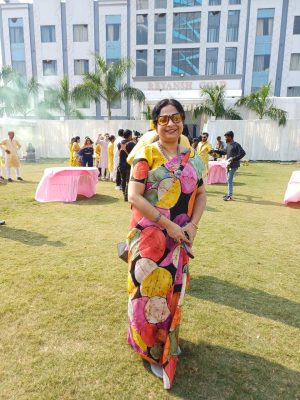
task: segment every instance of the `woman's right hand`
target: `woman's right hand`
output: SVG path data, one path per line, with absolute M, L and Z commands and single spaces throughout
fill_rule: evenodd
M 184 230 L 180 226 L 175 223 L 170 221 L 170 223 L 166 228 L 168 236 L 170 236 L 174 241 L 179 243 L 183 241 L 189 244 L 191 244 L 190 240 L 186 237 Z

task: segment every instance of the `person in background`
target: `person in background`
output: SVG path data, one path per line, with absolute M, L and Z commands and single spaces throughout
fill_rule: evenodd
M 205 170 L 203 173 L 203 180 L 205 184 L 206 184 L 208 173 L 208 168 L 209 154 L 212 150 L 212 146 L 208 141 L 209 134 L 207 132 L 203 132 L 201 135 L 201 140 L 198 145 L 197 148 L 197 153 L 199 154 L 203 161 L 205 166 Z
M 201 139 L 200 137 L 196 137 L 198 138 L 193 138 L 191 147 L 195 149 L 196 150 L 198 146 L 199 142 Z
M 246 154 L 246 153 L 240 144 L 234 141 L 234 133 L 231 131 L 227 131 L 224 136 L 226 143 L 226 150 L 218 150 L 218 153 L 221 154 L 226 155 L 226 159 L 228 164 L 227 167 L 227 180 L 228 184 L 227 189 L 227 194 L 223 198 L 224 201 L 233 201 L 233 179 L 235 175 L 237 170 L 240 166 L 240 161 Z
M 115 137 L 114 135 L 110 135 L 109 137 L 108 152 L 108 166 L 109 180 L 112 181 L 113 181 L 113 171 L 114 153 L 114 147 Z
M 113 173 L 116 185 L 115 188 L 117 190 L 121 190 L 121 177 L 119 167 L 119 154 L 118 145 L 123 139 L 123 137 L 124 129 L 119 129 L 118 132 L 118 136 L 115 141 L 114 144 L 114 167 Z
M 75 137 L 71 138 L 71 140 L 69 144 L 69 165 L 72 166 L 73 164 L 73 157 L 72 148 L 75 138 L 73 138 Z
M 123 134 L 123 140 L 118 145 L 119 154 L 120 160 L 119 166 L 121 177 L 121 185 L 123 193 L 124 199 L 124 201 L 128 202 L 128 185 L 130 174 L 130 166 L 127 162 L 127 157 L 128 155 L 134 147 L 135 145 L 134 141 L 132 139 L 132 131 L 127 129 L 126 129 Z
M 136 144 L 137 144 L 141 136 L 140 132 L 136 131 L 134 133 L 133 140 L 135 143 Z
M 105 133 L 104 138 L 103 140 L 100 140 L 101 152 L 100 162 L 101 174 L 101 178 L 104 180 L 108 180 L 109 178 L 108 171 L 107 166 L 108 168 L 108 150 L 109 138 L 109 134 L 107 133 Z
M 74 141 L 72 147 L 72 166 L 75 167 L 81 166 L 81 160 L 79 156 L 78 157 L 78 152 L 80 149 L 80 144 L 79 146 L 80 141 L 80 137 L 78 136 L 77 135 L 74 139 Z
M 18 153 L 18 151 L 21 147 L 21 146 L 18 141 L 14 139 L 15 135 L 13 131 L 9 131 L 8 134 L 8 139 L 3 140 L 0 144 L 0 148 L 1 147 L 4 149 L 5 153 L 5 165 L 7 174 L 8 182 L 12 182 L 13 181 L 11 177 L 11 168 L 15 168 L 17 180 L 22 181 L 24 181 L 23 180 L 20 175 L 20 161 Z
M 223 141 L 221 140 L 221 136 L 217 136 L 216 140 L 216 144 L 215 149 L 218 150 L 225 150 L 225 145 Z
M 93 141 L 88 137 L 86 137 L 84 144 L 84 146 L 79 150 L 78 154 L 82 159 L 82 166 L 85 167 L 93 167 L 93 152 L 94 154 Z
M 95 165 L 98 169 L 98 178 L 102 177 L 101 176 L 100 160 L 101 158 L 101 148 L 100 141 L 103 140 L 103 136 L 100 134 L 98 134 L 98 137 L 96 141 L 95 148 Z

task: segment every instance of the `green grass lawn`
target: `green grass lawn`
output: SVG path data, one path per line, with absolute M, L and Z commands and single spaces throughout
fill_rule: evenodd
M 22 172 L 25 182 L 16 182 L 0 186 L 0 219 L 6 219 L 7 225 L 0 228 L 1 257 L 0 280 L 0 399 L 34 400 L 99 399 L 171 399 L 289 400 L 300 399 L 300 380 L 299 333 L 300 319 L 299 288 L 300 244 L 300 209 L 283 206 L 282 201 L 291 172 L 300 166 L 269 163 L 254 163 L 240 168 L 236 181 L 234 203 L 221 200 L 227 185 L 208 185 L 208 202 L 194 246 L 195 259 L 191 263 L 191 286 L 185 302 L 181 332 L 182 353 L 172 391 L 164 391 L 162 382 L 151 374 L 149 367 L 126 345 L 127 316 L 126 265 L 116 257 L 116 244 L 125 238 L 129 221 L 129 207 L 111 182 L 99 182 L 96 196 L 90 199 L 81 198 L 75 203 L 37 203 L 34 199 L 35 190 L 47 164 L 23 165 Z

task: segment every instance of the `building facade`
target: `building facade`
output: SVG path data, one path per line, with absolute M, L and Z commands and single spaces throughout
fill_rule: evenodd
M 300 0 L 96 0 L 36 0 L 30 1 L 0 0 L 0 40 L 2 65 L 10 65 L 28 79 L 33 75 L 44 87 L 46 97 L 48 86 L 54 87 L 63 76 L 67 76 L 72 87 L 82 81 L 83 73 L 94 70 L 93 54 L 98 53 L 111 62 L 121 57 L 130 57 L 135 65 L 126 78 L 127 83 L 143 90 L 150 105 L 165 97 L 179 98 L 186 110 L 191 110 L 200 100 L 199 88 L 204 85 L 222 83 L 226 85 L 227 96 L 234 97 L 249 93 L 271 80 L 275 97 L 300 96 Z M 124 101 L 114 104 L 111 116 L 118 118 L 140 117 L 139 105 Z M 99 104 L 82 104 L 82 113 L 91 118 L 107 118 L 107 111 L 105 103 Z

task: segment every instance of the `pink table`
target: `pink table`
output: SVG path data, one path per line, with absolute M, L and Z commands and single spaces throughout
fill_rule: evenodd
M 37 188 L 35 196 L 35 200 L 42 202 L 60 201 L 67 202 L 74 202 L 79 194 L 87 197 L 91 197 L 96 194 L 96 185 L 98 181 L 98 169 L 94 167 L 64 167 L 62 168 L 59 167 L 55 168 L 46 168 L 43 176 Z
M 228 182 L 227 181 L 227 163 L 224 161 L 209 161 L 208 170 L 208 175 L 207 184 L 224 183 Z
M 285 204 L 295 202 L 300 202 L 300 171 L 294 171 L 292 174 L 288 184 L 286 192 L 285 191 L 284 202 Z

